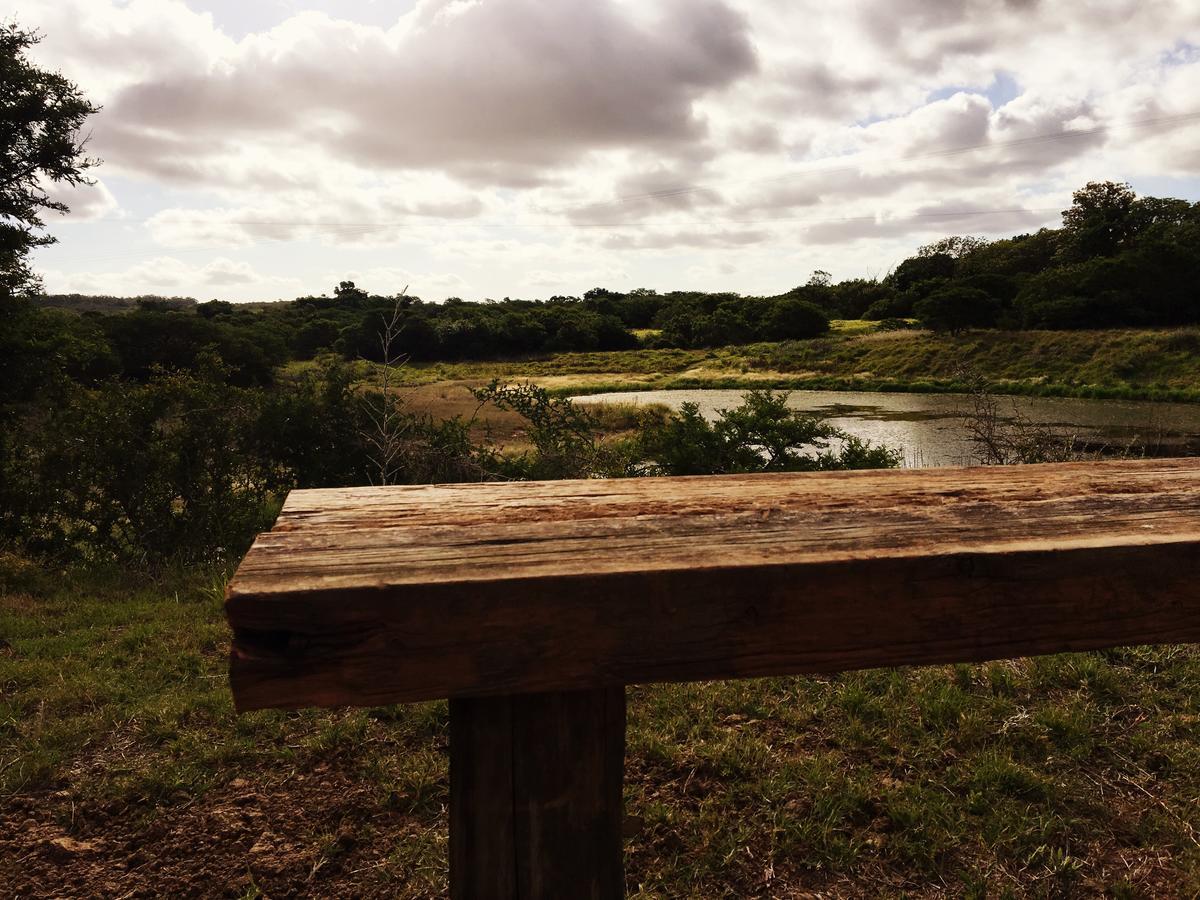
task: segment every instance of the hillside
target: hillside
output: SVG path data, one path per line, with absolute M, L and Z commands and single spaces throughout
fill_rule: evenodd
M 914 330 L 885 331 L 835 330 L 827 338 L 696 350 L 662 349 L 564 354 L 506 362 L 412 363 L 405 367 L 405 378 L 414 383 L 485 378 L 533 379 L 559 393 L 633 390 L 637 389 L 771 387 L 801 389 L 873 389 L 895 391 L 964 391 L 974 377 L 985 379 L 999 393 L 1200 401 L 1200 329 L 1167 329 L 1080 331 L 979 331 L 953 335 Z

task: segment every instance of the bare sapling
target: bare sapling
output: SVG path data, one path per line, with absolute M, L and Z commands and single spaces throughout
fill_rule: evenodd
M 959 376 L 970 385 L 972 408 L 964 416 L 964 422 L 977 462 L 983 465 L 1010 465 L 1034 463 L 1065 462 L 1090 458 L 1099 458 L 1100 454 L 1088 454 L 1084 452 L 1076 435 L 1056 432 L 1050 425 L 1033 421 L 1023 414 L 1014 400 L 1009 415 L 1001 413 L 1000 400 L 984 378 L 969 369 L 964 369 Z
M 363 395 L 364 408 L 369 423 L 362 436 L 368 447 L 369 477 L 372 484 L 387 485 L 395 483 L 403 466 L 404 438 L 410 423 L 394 390 L 394 372 L 405 364 L 407 357 L 396 350 L 397 341 L 404 326 L 402 318 L 403 301 L 407 294 L 408 285 L 397 295 L 390 315 L 384 321 L 378 335 L 380 352 L 378 361 L 374 363 L 373 387 Z

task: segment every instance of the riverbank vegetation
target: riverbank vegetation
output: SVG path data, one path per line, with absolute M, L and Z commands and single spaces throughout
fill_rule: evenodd
M 957 335 L 916 330 L 835 329 L 820 339 L 697 350 L 661 349 L 565 354 L 517 360 L 450 363 L 411 363 L 401 377 L 411 386 L 487 378 L 532 379 L 557 394 L 568 394 L 657 389 L 740 388 L 970 392 L 974 376 L 985 378 L 995 393 L 1026 395 L 1189 401 L 1200 401 L 1200 329 L 1114 329 L 1099 331 L 975 331 Z M 303 372 L 305 363 L 290 369 Z

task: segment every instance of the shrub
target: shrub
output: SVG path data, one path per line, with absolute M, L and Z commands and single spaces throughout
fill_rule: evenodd
M 963 287 L 949 287 L 938 290 L 914 305 L 913 313 L 923 326 L 931 330 L 957 333 L 969 328 L 987 328 L 995 325 L 1002 309 L 1000 301 L 979 289 Z
M 255 451 L 260 394 L 226 384 L 211 373 L 164 373 L 140 385 L 110 381 L 93 390 L 79 387 L 62 391 L 57 404 L 23 423 L 25 441 L 5 463 L 6 507 L 0 515 L 0 526 L 35 551 L 110 559 L 202 561 L 243 553 L 249 537 L 271 520 L 270 502 L 288 483 L 288 476 Z
M 829 319 L 823 311 L 812 303 L 792 298 L 785 298 L 775 302 L 766 316 L 759 334 L 760 339 L 776 341 L 811 338 L 828 332 L 830 328 Z
M 500 409 L 516 412 L 529 422 L 528 437 L 535 451 L 505 458 L 495 457 L 494 462 L 504 476 L 525 479 L 556 479 L 586 477 L 594 474 L 599 454 L 596 418 L 566 398 L 552 398 L 545 389 L 532 384 L 505 385 L 495 380 L 471 393 L 482 403 L 491 403 Z
M 899 465 L 899 454 L 882 447 L 873 447 L 836 429 L 819 418 L 788 408 L 786 392 L 750 391 L 738 408 L 720 411 L 717 421 L 710 423 L 701 416 L 695 404 L 684 404 L 678 414 L 644 426 L 640 446 L 646 474 L 685 475 L 741 473 L 763 471 L 802 471 L 859 468 L 890 468 Z

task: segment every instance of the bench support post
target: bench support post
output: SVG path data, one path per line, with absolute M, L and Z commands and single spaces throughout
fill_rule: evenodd
M 574 898 L 609 900 L 623 897 L 622 836 L 622 795 L 625 731 L 625 695 L 623 686 L 593 690 L 450 700 L 450 883 L 452 900 Z

